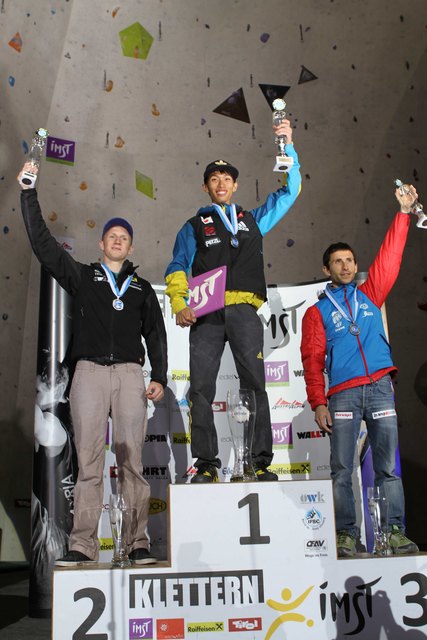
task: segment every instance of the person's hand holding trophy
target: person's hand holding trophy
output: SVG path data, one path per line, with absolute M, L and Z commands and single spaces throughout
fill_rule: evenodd
M 277 148 L 276 163 L 273 171 L 287 173 L 293 164 L 293 158 L 286 155 L 285 149 L 286 145 L 292 143 L 292 128 L 290 122 L 286 117 L 285 109 L 286 105 L 285 101 L 279 98 L 274 100 L 272 104 L 273 110 L 273 129 L 275 133 L 275 143 Z

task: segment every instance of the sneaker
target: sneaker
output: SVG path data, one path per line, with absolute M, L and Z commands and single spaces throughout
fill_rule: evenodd
M 391 532 L 389 536 L 389 546 L 392 554 L 407 554 L 418 553 L 419 549 L 417 545 L 406 537 L 404 531 L 395 524 L 391 526 Z
M 214 483 L 218 482 L 218 476 L 217 467 L 209 463 L 203 463 L 197 468 L 197 472 L 192 478 L 190 483 Z
M 56 560 L 55 563 L 56 566 L 68 567 L 80 565 L 85 564 L 95 563 L 95 561 L 91 559 L 79 551 L 75 550 L 70 550 L 66 555 L 61 558 Z
M 275 473 L 268 470 L 268 465 L 263 464 L 259 463 L 254 463 L 253 466 L 258 481 L 278 481 L 278 475 Z
M 356 541 L 355 537 L 350 534 L 348 530 L 341 530 L 336 533 L 337 554 L 338 558 L 345 557 L 353 557 L 356 552 Z
M 157 562 L 157 559 L 153 557 L 150 553 L 148 549 L 144 548 L 137 548 L 129 553 L 129 559 L 131 560 L 132 564 L 139 565 L 153 564 Z

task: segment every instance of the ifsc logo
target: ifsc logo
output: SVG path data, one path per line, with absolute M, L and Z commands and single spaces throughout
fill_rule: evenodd
M 315 508 L 310 508 L 306 513 L 303 519 L 303 522 L 306 527 L 313 530 L 321 528 L 325 522 L 325 518 L 319 510 Z

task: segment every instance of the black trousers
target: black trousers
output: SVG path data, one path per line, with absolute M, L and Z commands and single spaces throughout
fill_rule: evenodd
M 229 342 L 240 381 L 240 388 L 254 390 L 256 398 L 256 418 L 253 445 L 253 462 L 269 465 L 273 457 L 271 422 L 268 398 L 265 388 L 265 376 L 263 354 L 263 325 L 254 307 L 248 304 L 228 305 L 222 310 L 200 317 L 190 331 L 190 390 L 191 448 L 193 457 L 197 458 L 195 463 L 196 467 L 205 462 L 210 462 L 219 468 L 222 464 L 218 457 L 218 440 L 214 422 L 212 406 L 215 397 L 217 376 L 225 344 Z

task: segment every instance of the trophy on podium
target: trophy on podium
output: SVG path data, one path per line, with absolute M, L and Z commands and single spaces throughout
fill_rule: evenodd
M 35 133 L 32 139 L 28 155 L 28 161 L 36 171 L 28 170 L 23 173 L 20 182 L 22 186 L 29 187 L 34 187 L 35 183 L 37 179 L 37 175 L 41 160 L 43 151 L 48 135 L 48 131 L 43 128 L 39 128 Z
M 423 210 L 423 205 L 416 200 L 413 204 L 411 209 L 411 213 L 413 213 L 418 216 L 418 221 L 416 224 L 416 226 L 423 229 L 427 229 L 427 216 Z M 394 180 L 395 185 L 400 191 L 401 195 L 411 193 L 408 187 L 402 183 L 402 181 L 398 179 Z
M 285 147 L 287 143 L 287 138 L 283 135 L 276 135 L 275 139 L 275 143 L 277 147 L 276 163 L 273 171 L 287 173 L 293 164 L 293 159 L 285 154 Z M 286 103 L 283 99 L 277 98 L 272 102 L 273 112 L 273 125 L 278 126 L 286 119 L 286 112 L 285 114 Z
M 388 555 L 388 502 L 382 488 L 378 486 L 368 487 L 367 492 L 368 508 L 371 518 L 374 536 L 374 547 L 373 551 L 375 555 L 380 555 L 384 556 Z
M 126 504 L 123 495 L 119 493 L 110 495 L 109 511 L 109 515 L 112 534 L 114 549 L 111 565 L 113 567 L 123 568 L 132 565 L 127 553 L 127 538 L 130 528 L 130 511 Z
M 238 392 L 228 391 L 227 398 L 227 411 L 234 452 L 234 467 L 230 482 L 244 482 L 257 481 L 252 462 L 252 448 L 256 410 L 256 405 L 255 392 L 252 390 L 240 389 Z

